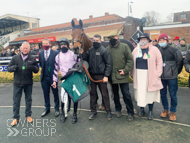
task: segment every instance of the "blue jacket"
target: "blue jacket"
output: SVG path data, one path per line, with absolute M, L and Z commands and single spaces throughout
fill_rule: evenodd
M 58 51 L 53 51 L 55 50 L 50 49 L 49 62 L 50 60 L 50 76 L 52 77 L 50 83 L 51 81 L 51 85 L 53 82 L 53 77 L 55 66 L 55 58 L 58 53 Z M 44 51 L 41 51 L 39 54 L 39 62 L 41 69 L 42 67 L 41 72 L 40 81 L 44 80 L 43 79 L 44 67 L 45 60 L 44 55 Z

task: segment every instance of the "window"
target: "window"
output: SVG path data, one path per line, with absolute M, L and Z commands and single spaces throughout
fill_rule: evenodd
M 186 19 L 186 14 L 181 14 L 181 19 Z

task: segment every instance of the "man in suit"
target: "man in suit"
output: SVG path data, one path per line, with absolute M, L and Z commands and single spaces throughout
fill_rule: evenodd
M 59 103 L 58 88 L 54 88 L 52 87 L 53 81 L 53 75 L 55 67 L 55 58 L 58 53 L 58 52 L 53 50 L 50 48 L 51 44 L 49 39 L 43 39 L 42 44 L 44 50 L 39 53 L 39 62 L 42 69 L 41 70 L 41 76 L 40 78 L 44 96 L 45 104 L 46 109 L 44 111 L 41 115 L 41 117 L 43 117 L 47 115 L 50 111 L 50 87 L 51 87 L 53 95 L 54 95 L 55 111 L 55 117 L 58 117 L 59 115 Z

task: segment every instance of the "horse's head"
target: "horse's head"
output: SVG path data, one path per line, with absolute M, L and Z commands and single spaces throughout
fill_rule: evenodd
M 78 54 L 80 49 L 84 48 L 84 39 L 85 33 L 84 33 L 82 20 L 79 20 L 79 25 L 75 25 L 75 23 L 73 19 L 71 22 L 72 28 L 73 26 L 72 33 L 73 48 L 73 49 L 76 55 L 77 54 Z

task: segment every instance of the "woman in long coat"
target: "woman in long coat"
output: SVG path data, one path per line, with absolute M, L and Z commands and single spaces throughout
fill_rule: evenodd
M 163 63 L 161 54 L 158 48 L 154 46 L 151 45 L 151 41 L 148 34 L 144 33 L 139 39 L 138 37 L 139 42 L 138 46 L 134 49 L 132 53 L 134 62 L 134 66 L 131 72 L 131 76 L 133 77 L 133 82 L 135 93 L 135 97 L 137 101 L 137 104 L 140 108 L 139 116 L 144 116 L 145 112 L 144 108 L 148 103 L 149 108 L 148 117 L 149 121 L 153 119 L 153 115 L 152 113 L 154 102 L 160 102 L 160 89 L 162 89 L 163 88 L 160 77 L 162 73 L 163 67 Z

